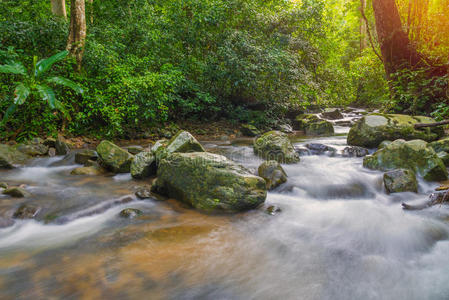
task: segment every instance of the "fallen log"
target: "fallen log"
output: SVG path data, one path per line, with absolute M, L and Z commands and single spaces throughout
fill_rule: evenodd
M 416 129 L 428 127 L 433 127 L 445 125 L 449 124 L 449 120 L 444 120 L 444 121 L 432 123 L 418 123 L 414 124 L 414 128 Z

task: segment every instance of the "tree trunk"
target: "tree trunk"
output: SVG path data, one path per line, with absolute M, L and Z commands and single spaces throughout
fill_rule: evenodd
M 394 0 L 373 0 L 373 7 L 376 24 L 376 29 L 381 49 L 385 69 L 388 78 L 391 78 L 391 75 L 405 68 L 410 69 L 417 67 L 421 64 L 421 60 L 415 48 L 411 43 L 405 31 L 403 30 L 398 9 Z
M 367 46 L 367 24 L 363 16 L 359 19 L 360 25 L 360 52 L 362 52 Z M 360 11 L 362 12 L 362 16 L 363 14 L 366 8 L 366 0 L 360 0 L 361 4 Z
M 86 29 L 85 6 L 85 0 L 71 0 L 70 21 L 70 27 L 68 39 L 67 44 L 67 50 L 76 58 L 77 66 L 77 70 L 80 71 L 84 49 L 86 37 Z
M 62 18 L 67 19 L 67 15 L 66 11 L 65 0 L 51 0 L 51 5 L 52 13 L 57 16 L 60 17 L 64 17 Z

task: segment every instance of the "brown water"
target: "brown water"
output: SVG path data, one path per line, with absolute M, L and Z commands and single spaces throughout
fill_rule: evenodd
M 265 206 L 250 212 L 234 215 L 204 215 L 180 204 L 176 200 L 160 201 L 153 199 L 139 201 L 133 195 L 137 186 L 148 183 L 132 180 L 129 175 L 86 177 L 71 176 L 70 171 L 76 167 L 71 159 L 54 158 L 37 160 L 25 168 L 0 172 L 1 181 L 26 185 L 33 196 L 25 200 L 0 196 L 0 216 L 6 220 L 23 201 L 41 207 L 36 220 L 16 220 L 14 224 L 0 229 L 0 299 L 302 299 L 449 299 L 449 227 L 447 221 L 449 209 L 443 206 L 413 213 L 401 211 L 400 201 L 421 202 L 436 185 L 420 181 L 420 194 L 406 193 L 386 196 L 381 183 L 381 173 L 363 170 L 360 159 L 314 155 L 302 157 L 299 164 L 285 166 L 289 182 L 269 194 Z M 253 170 L 260 164 L 249 146 L 205 143 L 212 151 L 222 153 Z M 118 213 L 126 207 L 140 208 L 145 214 L 133 220 L 119 218 Z M 342 151 L 345 145 L 345 136 L 317 139 Z M 283 211 L 274 217 L 265 213 L 265 207 L 273 204 L 280 206 Z M 131 202 L 119 204 L 119 200 L 129 196 L 133 197 Z

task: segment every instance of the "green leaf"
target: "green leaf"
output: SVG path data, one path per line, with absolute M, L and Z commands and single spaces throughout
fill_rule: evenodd
M 14 93 L 15 93 L 14 103 L 18 105 L 22 105 L 26 100 L 30 93 L 30 92 L 29 88 L 24 85 L 23 83 L 19 83 L 16 88 Z
M 50 108 L 54 109 L 56 107 L 55 102 L 56 104 L 56 98 L 53 89 L 45 85 L 36 85 L 36 89 L 38 90 L 40 97 L 41 95 L 42 100 L 47 101 L 50 107 Z
M 10 115 L 14 113 L 17 107 L 14 103 L 10 105 L 6 111 L 0 124 L 3 126 L 4 125 L 5 125 L 8 120 L 10 116 Z
M 47 82 L 52 83 L 59 84 L 67 87 L 70 88 L 76 92 L 80 94 L 84 93 L 83 92 L 83 90 L 81 86 L 74 82 L 68 79 L 60 77 L 54 77 L 47 79 Z
M 26 69 L 21 62 L 11 62 L 10 64 L 2 65 L 0 65 L 0 73 L 14 74 L 27 75 L 26 73 Z
M 37 62 L 35 72 L 35 76 L 37 77 L 44 73 L 49 69 L 51 68 L 53 64 L 64 59 L 68 54 L 69 53 L 67 50 L 60 52 L 48 58 L 40 60 L 41 61 Z

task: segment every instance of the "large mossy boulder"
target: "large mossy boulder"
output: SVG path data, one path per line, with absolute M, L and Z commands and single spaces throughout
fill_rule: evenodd
M 14 165 L 19 164 L 24 164 L 29 158 L 29 156 L 22 152 L 18 150 L 16 146 L 9 146 L 4 144 L 0 144 L 0 169 L 9 169 L 14 168 Z
M 276 161 L 267 161 L 263 163 L 258 167 L 258 175 L 264 179 L 265 179 L 266 183 L 268 189 L 271 190 L 279 186 L 287 181 L 287 175 L 286 173 L 280 164 Z
M 157 179 L 152 188 L 152 191 L 178 200 L 187 203 L 200 210 L 207 211 L 219 211 L 234 212 L 243 211 L 257 207 L 265 201 L 267 193 L 265 180 L 252 174 L 245 168 L 229 160 L 225 157 L 220 155 L 204 152 L 195 152 L 193 153 L 174 153 L 165 158 L 160 161 L 157 173 Z
M 142 179 L 147 178 L 151 176 L 156 175 L 157 168 L 156 163 L 156 158 L 153 152 L 149 151 L 144 151 L 137 154 L 132 161 L 131 166 L 130 172 L 132 177 L 138 179 Z
M 130 153 L 109 141 L 102 141 L 97 147 L 96 151 L 97 151 L 99 158 L 98 160 L 100 164 L 107 169 L 115 173 L 126 173 L 130 172 L 130 168 L 133 157 Z
M 296 118 L 293 122 L 293 129 L 300 130 L 304 131 L 306 135 L 316 136 L 327 135 L 334 135 L 334 128 L 331 122 L 321 119 L 317 116 L 313 114 L 304 114 L 296 117 Z
M 428 143 L 422 140 L 413 140 L 409 141 L 401 140 L 397 140 L 379 150 L 372 155 L 364 158 L 363 165 L 367 168 L 376 170 L 387 171 L 397 169 L 409 169 L 422 176 L 425 180 L 432 181 L 439 181 L 447 179 L 448 173 L 443 161 L 438 156 L 432 148 L 428 147 Z
M 384 185 L 388 193 L 412 192 L 417 193 L 418 189 L 418 183 L 415 174 L 412 170 L 408 169 L 398 169 L 386 172 L 383 177 Z
M 349 145 L 373 148 L 378 147 L 383 141 L 400 139 L 409 140 L 420 139 L 429 142 L 434 141 L 443 136 L 444 132 L 441 127 L 415 129 L 413 124 L 420 123 L 433 123 L 436 121 L 432 118 L 421 116 L 412 116 L 396 114 L 372 114 L 362 117 L 350 130 L 347 140 Z
M 292 144 L 287 135 L 279 131 L 272 131 L 265 133 L 254 141 L 254 145 L 253 146 L 255 154 L 267 160 L 274 160 L 280 163 L 295 163 L 300 161 L 299 155 L 295 150 Z
M 43 156 L 47 154 L 49 149 L 49 147 L 44 144 L 44 140 L 40 138 L 35 138 L 25 143 L 16 145 L 15 148 L 26 155 L 34 157 L 35 156 Z

